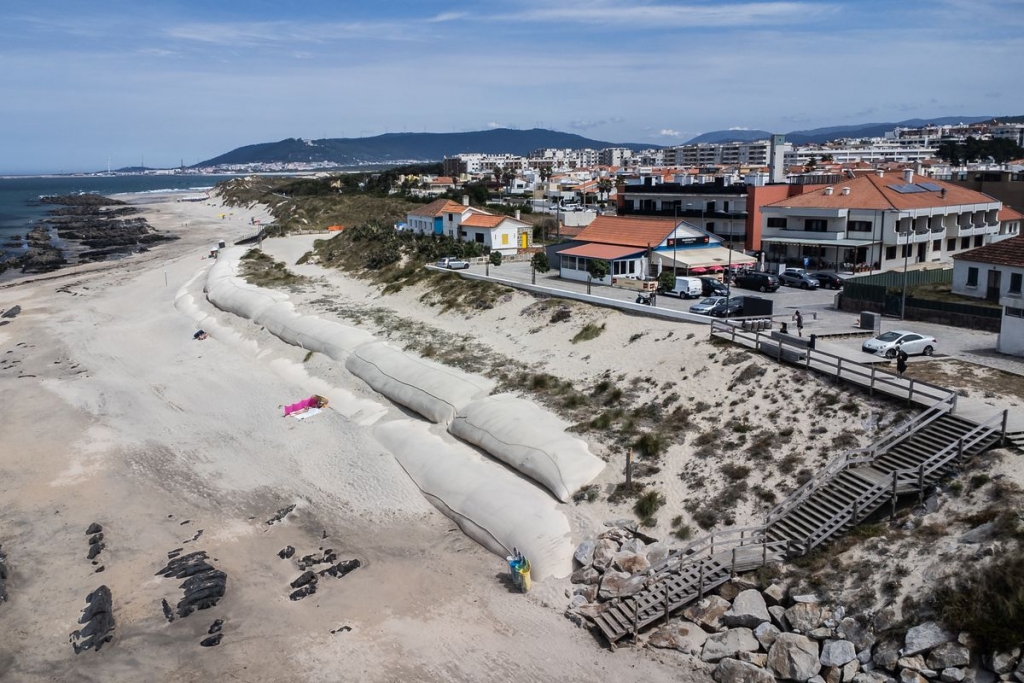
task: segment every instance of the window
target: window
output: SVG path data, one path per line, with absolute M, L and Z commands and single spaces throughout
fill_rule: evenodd
M 848 231 L 853 232 L 871 232 L 873 227 L 872 221 L 852 221 L 852 220 L 848 222 Z
M 970 237 L 962 237 L 961 240 L 960 248 L 962 249 L 966 249 L 970 248 Z
M 955 237 L 947 240 L 947 244 L 946 249 L 948 251 L 954 251 L 956 248 L 956 241 Z
M 713 233 L 715 232 L 715 223 L 713 222 L 709 222 L 704 225 L 706 231 Z
M 969 267 L 968 272 L 966 286 L 969 287 L 977 287 L 978 285 L 979 269 L 976 267 Z
M 893 260 L 896 258 L 897 250 L 895 246 L 891 246 L 886 248 L 885 256 L 886 260 Z
M 501 241 L 502 245 L 508 245 L 509 243 L 509 234 L 507 233 L 503 233 L 502 236 Z
M 666 241 L 666 246 L 669 247 L 674 247 L 676 242 L 676 238 L 668 238 Z
M 474 234 L 475 243 L 480 243 L 480 244 L 484 243 L 484 235 L 478 232 Z
M 983 246 L 984 242 L 984 235 L 977 235 L 974 239 L 974 245 L 975 247 L 979 247 Z
M 942 247 L 942 241 L 940 240 L 934 240 L 932 244 L 932 250 L 935 251 L 941 251 Z
M 1020 273 L 1010 273 L 1010 280 L 1008 292 L 1009 294 L 1022 295 L 1022 280 L 1024 280 L 1024 274 Z
M 804 224 L 804 229 L 807 231 L 826 232 L 827 228 L 827 220 L 823 219 L 805 219 Z
M 767 220 L 766 227 L 771 228 L 778 228 L 785 229 L 787 226 L 787 219 L 783 217 L 768 217 Z
M 1024 318 L 1024 309 L 1018 308 L 1006 307 L 1005 310 L 1006 316 L 1020 318 Z
M 912 253 L 913 249 L 911 245 L 903 245 L 901 251 L 901 257 L 905 259 L 909 258 Z

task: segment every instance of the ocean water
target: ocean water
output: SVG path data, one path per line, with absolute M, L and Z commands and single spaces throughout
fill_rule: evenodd
M 23 248 L 4 246 L 14 234 L 23 236 L 55 206 L 39 203 L 40 196 L 93 192 L 107 196 L 125 193 L 155 192 L 172 190 L 200 192 L 211 188 L 218 183 L 236 176 L 224 175 L 192 176 L 171 176 L 129 175 L 125 176 L 46 176 L 0 177 L 0 250 L 7 256 L 16 255 L 23 252 Z

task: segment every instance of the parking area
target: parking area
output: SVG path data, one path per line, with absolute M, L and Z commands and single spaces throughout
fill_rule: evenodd
M 848 354 L 850 359 L 860 362 L 890 362 L 883 358 L 875 358 L 861 350 L 862 341 L 874 335 L 858 327 L 858 314 L 836 310 L 835 304 L 838 291 L 821 289 L 809 291 L 785 286 L 772 294 L 733 287 L 734 295 L 762 297 L 773 300 L 776 321 L 791 319 L 798 309 L 804 318 L 804 336 L 821 335 L 830 352 Z M 1024 361 L 995 352 L 997 333 L 920 322 L 902 321 L 892 318 L 881 318 L 881 332 L 892 330 L 909 330 L 938 339 L 937 350 L 932 359 L 912 356 L 910 363 L 940 361 L 953 358 L 1024 375 Z M 532 269 L 528 262 L 506 262 L 501 267 L 489 266 L 491 276 L 505 280 L 531 283 Z M 536 273 L 536 283 L 550 288 L 581 292 L 587 292 L 587 283 L 561 279 L 554 270 L 544 274 Z M 624 301 L 635 301 L 636 292 L 626 288 L 592 285 L 591 292 L 599 296 Z M 685 300 L 663 294 L 657 297 L 657 307 L 686 312 L 698 299 Z M 485 274 L 486 266 L 474 265 L 469 271 L 481 275 Z

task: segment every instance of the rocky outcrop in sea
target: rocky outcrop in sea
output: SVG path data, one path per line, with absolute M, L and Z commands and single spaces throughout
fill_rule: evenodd
M 35 225 L 26 236 L 24 244 L 26 251 L 20 255 L 7 257 L 0 253 L 0 271 L 17 268 L 24 273 L 40 273 L 58 269 L 72 262 L 81 263 L 121 257 L 148 250 L 153 244 L 178 239 L 175 234 L 154 230 L 143 217 L 134 216 L 138 209 L 122 201 L 93 194 L 42 197 L 39 202 L 59 207 L 49 211 L 49 217 Z M 17 247 L 12 241 L 7 247 Z

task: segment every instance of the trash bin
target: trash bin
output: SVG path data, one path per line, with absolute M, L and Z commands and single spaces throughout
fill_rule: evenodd
M 518 569 L 519 579 L 519 586 L 523 593 L 530 591 L 531 586 L 531 567 L 528 558 L 520 564 Z
M 218 242 L 218 247 L 219 249 L 223 249 L 226 248 L 226 242 L 223 240 L 222 240 Z
M 510 578 L 513 585 L 518 588 L 522 587 L 521 576 L 519 569 L 521 568 L 521 564 L 518 558 L 510 555 L 506 557 L 509 568 Z

